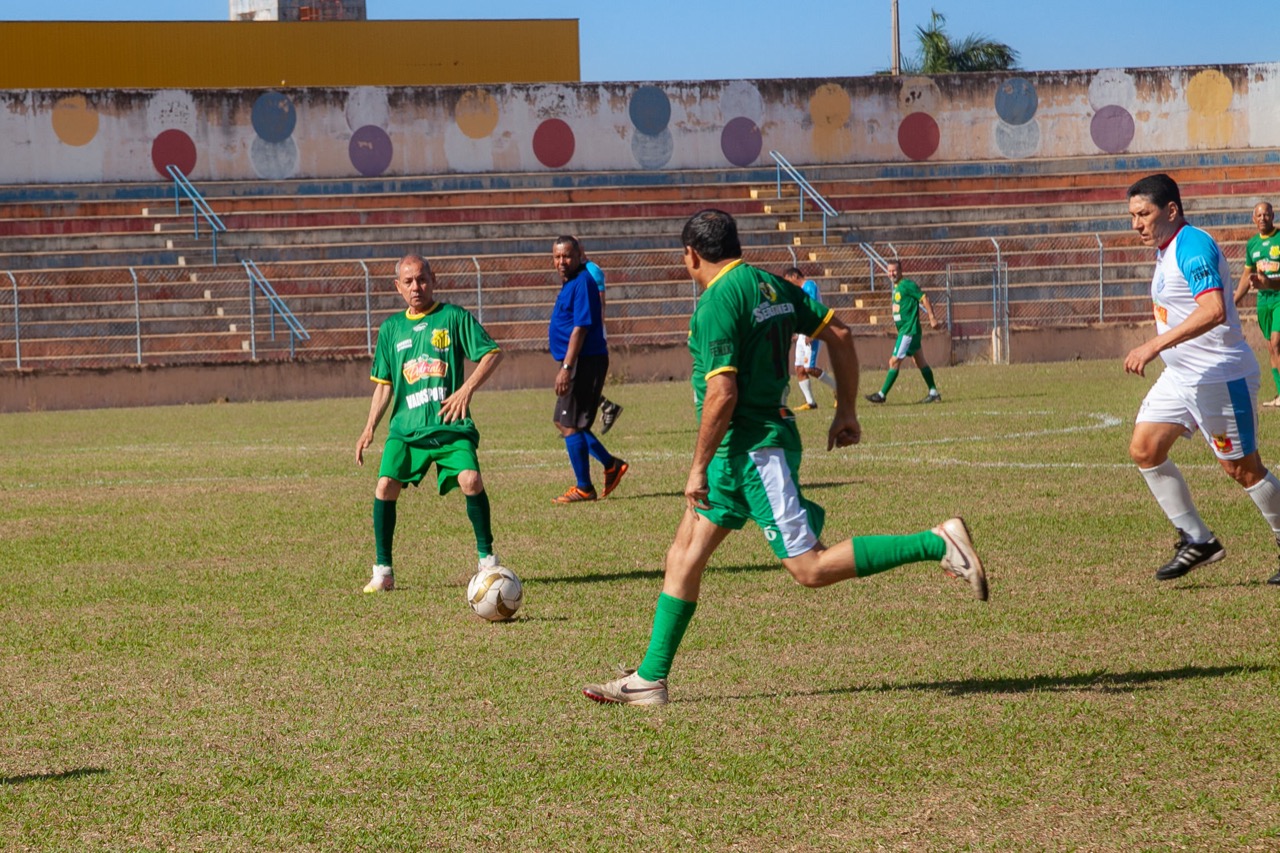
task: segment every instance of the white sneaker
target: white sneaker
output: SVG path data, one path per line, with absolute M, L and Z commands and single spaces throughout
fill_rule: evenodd
M 500 564 L 496 554 L 491 554 L 485 557 L 479 558 L 478 562 L 477 571 L 478 572 L 488 569 L 492 569 L 497 568 Z
M 985 571 L 973 545 L 968 529 L 962 518 L 954 517 L 931 530 L 946 541 L 946 554 L 940 563 L 945 573 L 951 577 L 962 578 L 968 581 L 978 599 L 984 601 L 988 600 L 988 587 Z
M 647 681 L 633 671 L 621 670 L 624 674 L 619 678 L 603 684 L 589 684 L 583 687 L 583 694 L 593 701 L 610 704 L 653 705 L 664 705 L 668 703 L 667 680 Z
M 387 591 L 392 591 L 394 588 L 394 578 L 392 566 L 376 565 L 373 568 L 372 577 L 370 581 L 363 589 L 363 593 L 373 593 Z

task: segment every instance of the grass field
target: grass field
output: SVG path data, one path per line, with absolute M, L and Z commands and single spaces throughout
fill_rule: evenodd
M 794 585 L 753 528 L 730 537 L 709 568 L 701 603 L 672 672 L 670 706 L 652 710 L 597 706 L 580 696 L 582 683 L 608 677 L 612 663 L 638 664 L 647 639 L 665 551 L 679 515 L 695 425 L 688 384 L 628 385 L 608 390 L 627 409 L 606 442 L 633 467 L 615 496 L 598 504 L 558 507 L 548 501 L 570 482 L 562 444 L 550 424 L 551 391 L 481 392 L 475 403 L 500 555 L 525 580 L 526 604 L 513 624 L 481 623 L 463 602 L 475 552 L 461 497 L 410 491 L 400 501 L 394 594 L 361 596 L 372 559 L 370 507 L 376 467 L 356 468 L 352 450 L 368 409 L 366 399 L 0 415 L 0 850 L 1280 850 L 1280 591 L 1262 583 L 1276 568 L 1275 546 L 1255 507 L 1195 440 L 1174 452 L 1229 558 L 1172 584 L 1156 584 L 1151 573 L 1172 554 L 1173 534 L 1126 455 L 1131 419 L 1150 381 L 1124 376 L 1117 361 L 939 370 L 944 405 L 919 407 L 920 377 L 906 370 L 887 406 L 863 410 L 864 444 L 826 454 L 823 412 L 802 412 L 807 495 L 827 507 L 827 542 L 855 533 L 912 532 L 962 512 L 990 569 L 992 598 L 985 606 L 927 564 L 815 591 Z M 1280 459 L 1280 414 L 1262 414 L 1263 458 Z

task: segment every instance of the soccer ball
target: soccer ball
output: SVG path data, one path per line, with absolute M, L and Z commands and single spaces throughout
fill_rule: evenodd
M 482 569 L 476 573 L 467 585 L 467 597 L 470 607 L 478 616 L 489 621 L 506 621 L 512 619 L 521 605 L 523 596 L 521 581 L 515 573 L 506 567 L 498 566 L 490 569 Z

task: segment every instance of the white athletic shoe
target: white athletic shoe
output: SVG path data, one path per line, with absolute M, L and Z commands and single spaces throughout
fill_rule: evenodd
M 368 584 L 363 588 L 363 593 L 372 593 L 390 591 L 394 590 L 394 577 L 392 567 L 381 565 L 375 565 L 373 568 L 372 577 Z
M 500 564 L 496 554 L 491 554 L 478 560 L 477 572 L 489 569 L 497 568 Z
M 961 517 L 953 517 L 931 530 L 946 541 L 946 553 L 941 562 L 942 569 L 949 576 L 967 580 L 979 600 L 986 601 L 988 597 L 988 585 L 984 569 L 973 545 L 967 526 Z
M 668 703 L 667 680 L 647 681 L 633 671 L 620 670 L 624 673 L 620 678 L 601 684 L 589 684 L 583 687 L 583 692 L 586 697 L 596 702 L 610 704 L 653 705 L 664 705 Z

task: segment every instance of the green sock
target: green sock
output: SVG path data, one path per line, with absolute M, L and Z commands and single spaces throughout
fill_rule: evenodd
M 1272 368 L 1272 374 L 1274 383 L 1277 389 L 1277 395 L 1280 396 L 1280 369 Z
M 925 366 L 920 368 L 922 376 L 926 382 L 930 392 L 935 392 L 937 391 L 933 373 L 931 367 Z
M 887 374 L 883 385 L 880 391 L 880 394 L 887 397 L 890 390 L 896 381 L 899 373 L 899 369 L 895 368 L 889 370 Z
M 466 510 L 468 518 L 472 525 L 475 536 L 478 555 L 482 558 L 493 554 L 493 538 L 491 524 L 490 502 L 486 490 L 476 495 L 466 495 Z
M 669 673 L 674 656 L 697 606 L 696 602 L 686 601 L 661 592 L 656 606 L 653 628 L 648 649 L 637 673 L 640 677 L 650 681 L 666 678 Z
M 897 567 L 908 563 L 928 561 L 940 561 L 946 554 L 946 543 L 941 537 L 930 531 L 924 531 L 916 534 L 867 536 L 854 537 L 852 541 L 856 575 L 863 577 Z
M 375 498 L 373 506 L 373 523 L 377 565 L 392 566 L 392 546 L 396 521 L 396 501 L 385 501 Z

